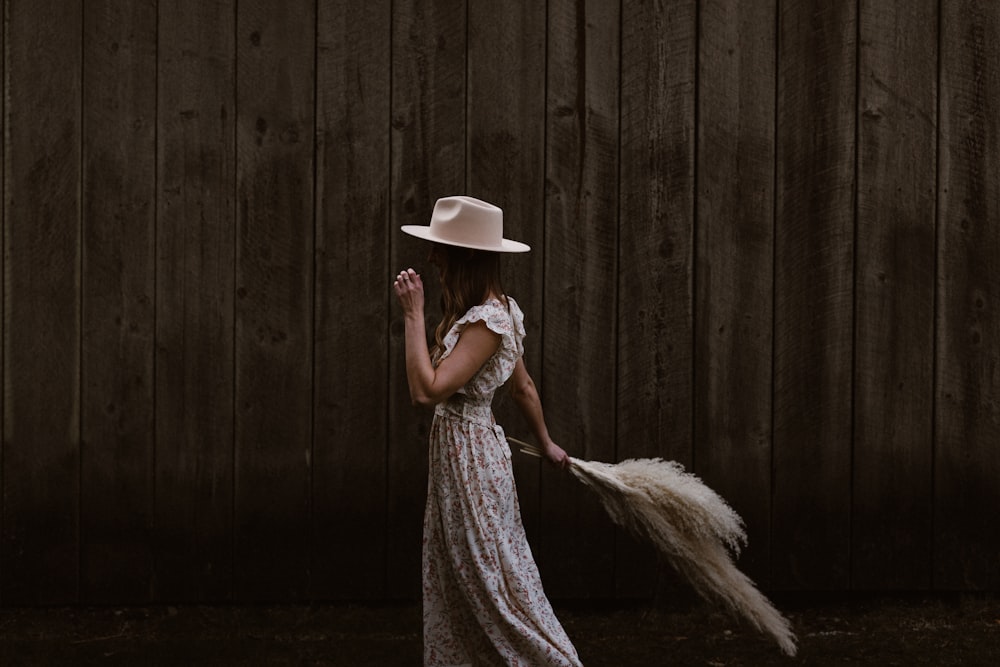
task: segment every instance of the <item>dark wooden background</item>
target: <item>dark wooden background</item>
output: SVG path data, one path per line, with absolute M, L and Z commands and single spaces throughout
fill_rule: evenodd
M 397 232 L 400 224 L 426 224 L 436 197 L 467 192 L 505 207 L 507 233 L 535 249 L 506 263 L 507 286 L 528 315 L 527 363 L 541 389 L 552 434 L 575 456 L 603 460 L 656 455 L 681 461 L 719 491 L 746 520 L 751 544 L 738 562 L 766 590 L 1000 590 L 1000 62 L 1000 4 L 991 0 L 553 0 L 534 2 L 383 0 L 5 0 L 3 31 L 3 350 L 0 604 L 416 599 L 429 415 L 407 402 L 400 314 L 391 297 L 390 276 L 407 265 L 426 270 L 424 245 Z M 587 492 L 570 479 L 515 454 L 522 509 L 549 594 L 556 598 L 644 597 L 671 581 L 649 550 L 617 532 Z M 501 397 L 496 408 L 511 435 L 528 435 Z

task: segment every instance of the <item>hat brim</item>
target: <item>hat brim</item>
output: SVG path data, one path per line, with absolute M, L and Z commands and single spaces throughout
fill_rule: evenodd
M 433 234 L 429 226 L 415 225 L 405 225 L 400 227 L 404 233 L 421 239 L 453 246 L 494 252 L 521 253 L 530 251 L 530 246 L 520 242 L 507 239 L 502 239 L 501 245 L 486 245 L 458 242 L 442 238 Z

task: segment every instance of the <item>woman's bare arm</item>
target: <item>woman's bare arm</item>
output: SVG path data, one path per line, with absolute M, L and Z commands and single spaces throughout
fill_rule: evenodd
M 544 418 L 541 402 L 535 385 L 526 368 L 522 359 L 518 359 L 513 373 L 509 381 L 510 392 L 512 397 L 527 421 L 529 426 L 542 448 L 545 457 L 551 462 L 561 468 L 566 468 L 569 464 L 569 458 L 565 451 L 552 440 L 548 431 Z
M 451 353 L 435 367 L 431 363 L 426 343 L 423 290 L 421 279 L 412 269 L 407 269 L 405 279 L 402 272 L 394 283 L 394 289 L 404 312 L 406 369 L 411 398 L 414 405 L 431 407 L 445 400 L 466 384 L 496 351 L 500 344 L 500 335 L 490 331 L 482 321 L 469 324 L 464 329 Z

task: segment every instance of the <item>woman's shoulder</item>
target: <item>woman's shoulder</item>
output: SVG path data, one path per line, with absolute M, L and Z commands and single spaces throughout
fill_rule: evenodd
M 487 318 L 493 316 L 499 312 L 507 312 L 508 308 L 506 300 L 501 300 L 501 298 L 491 296 L 482 303 L 469 308 L 461 318 L 457 322 L 469 322 Z
M 491 331 L 501 337 L 503 348 L 519 355 L 523 354 L 522 340 L 525 335 L 522 312 L 514 299 L 507 296 L 491 296 L 482 303 L 469 309 L 462 317 L 457 320 L 445 342 L 447 347 L 451 336 L 455 338 L 451 342 L 452 346 L 461 332 L 467 326 L 474 323 L 481 322 Z
M 495 329 L 489 325 L 495 322 L 500 323 L 506 323 L 508 327 L 513 319 L 515 326 L 524 317 L 517 303 L 513 298 L 506 295 L 491 296 L 482 303 L 472 307 L 458 320 L 458 324 L 466 324 L 477 321 L 485 321 L 490 328 Z

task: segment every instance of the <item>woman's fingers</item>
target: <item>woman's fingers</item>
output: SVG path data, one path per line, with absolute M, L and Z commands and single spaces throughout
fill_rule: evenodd
M 411 267 L 397 274 L 393 283 L 393 288 L 398 300 L 405 310 L 423 307 L 423 289 L 422 282 L 419 275 Z
M 396 276 L 393 285 L 398 290 L 417 285 L 417 274 L 411 269 L 410 269 L 399 272 Z
M 557 467 L 563 470 L 569 469 L 570 463 L 570 458 L 564 449 L 553 443 L 546 451 L 547 457 L 550 462 Z
M 409 268 L 399 273 L 399 279 L 402 284 L 415 289 L 422 289 L 422 281 L 419 275 L 414 269 Z
M 421 283 L 420 277 L 414 269 L 410 268 L 397 273 L 394 284 L 407 284 L 420 285 Z

